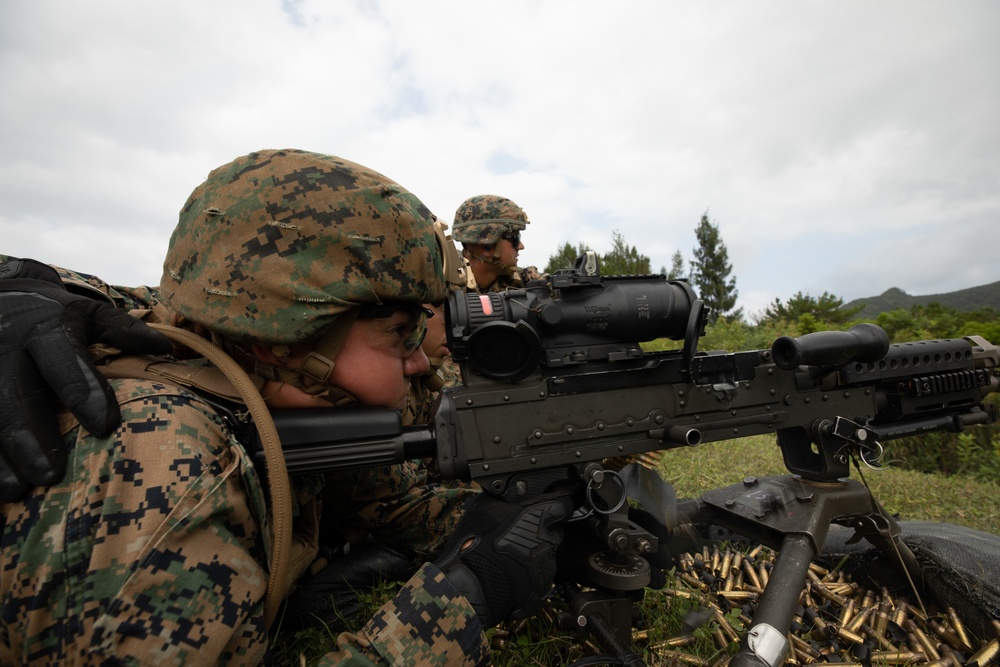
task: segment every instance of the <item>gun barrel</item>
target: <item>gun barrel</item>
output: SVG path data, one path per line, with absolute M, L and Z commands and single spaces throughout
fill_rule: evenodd
M 859 323 L 845 332 L 833 331 L 814 332 L 797 338 L 786 336 L 779 337 L 772 345 L 772 353 L 775 364 L 785 370 L 791 370 L 799 366 L 839 366 L 852 361 L 868 363 L 880 360 L 889 350 L 889 338 L 885 331 L 876 325 L 867 323 Z
M 990 424 L 995 422 L 998 416 L 995 408 L 985 410 L 972 410 L 962 413 L 948 414 L 929 417 L 922 419 L 912 419 L 904 422 L 873 425 L 869 427 L 879 440 L 889 440 L 904 437 L 921 435 L 929 432 L 944 431 L 960 433 L 968 426 Z
M 702 435 L 699 430 L 687 426 L 675 425 L 665 429 L 658 429 L 650 431 L 650 436 L 654 438 L 659 438 L 678 445 L 694 447 L 701 443 Z

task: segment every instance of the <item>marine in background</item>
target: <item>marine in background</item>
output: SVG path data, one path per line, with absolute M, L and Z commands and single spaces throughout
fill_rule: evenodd
M 520 287 L 528 282 L 542 277 L 535 266 L 520 269 L 517 265 L 519 252 L 525 247 L 521 240 L 521 234 L 530 222 L 524 210 L 509 198 L 495 195 L 477 195 L 467 199 L 456 210 L 452 232 L 454 241 L 463 245 L 462 253 L 467 265 L 466 277 L 468 290 L 480 293 L 499 291 L 512 287 Z

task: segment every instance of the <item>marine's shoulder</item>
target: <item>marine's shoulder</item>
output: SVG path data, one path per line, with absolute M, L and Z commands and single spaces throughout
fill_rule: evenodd
M 228 424 L 217 408 L 193 391 L 173 382 L 138 378 L 114 378 L 108 380 L 121 411 L 123 425 L 133 422 L 144 422 L 151 428 L 166 428 L 169 422 L 185 423 L 192 428 L 228 429 Z M 64 410 L 60 415 L 60 431 L 65 433 L 80 423 L 69 411 Z

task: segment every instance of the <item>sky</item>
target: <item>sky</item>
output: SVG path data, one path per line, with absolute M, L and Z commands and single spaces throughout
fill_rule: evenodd
M 79 269 L 120 285 L 158 284 L 169 238 L 182 203 L 213 168 L 259 148 L 297 148 L 340 156 L 377 170 L 415 193 L 438 217 L 450 222 L 459 203 L 476 194 L 499 194 L 517 201 L 530 217 L 519 264 L 542 267 L 566 242 L 608 252 L 616 232 L 650 259 L 654 270 L 669 269 L 675 251 L 691 260 L 697 223 L 706 213 L 726 245 L 740 305 L 748 317 L 796 294 L 833 294 L 846 302 L 897 287 L 912 295 L 938 294 L 1000 281 L 996 252 L 1000 203 L 1000 3 L 993 0 L 698 0 L 503 0 L 366 0 L 2 0 L 0 12 L 0 252 Z

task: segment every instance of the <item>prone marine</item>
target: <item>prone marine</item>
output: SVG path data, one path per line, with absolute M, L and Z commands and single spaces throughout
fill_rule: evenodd
M 96 301 L 67 291 L 56 275 L 34 261 L 14 260 L 0 268 L 0 304 L 5 320 L 0 333 L 0 360 L 14 371 L 13 391 L 6 382 L 0 415 L 2 544 L 0 582 L 4 629 L 0 663 L 77 662 L 81 664 L 214 663 L 258 664 L 268 661 L 268 634 L 278 602 L 315 559 L 321 491 L 307 484 L 295 488 L 298 512 L 289 525 L 274 499 L 291 495 L 279 461 L 268 465 L 266 485 L 237 434 L 227 406 L 241 402 L 227 390 L 211 394 L 220 364 L 199 358 L 182 360 L 143 356 L 143 377 L 125 372 L 103 385 L 82 349 L 92 342 L 104 343 L 102 366 L 135 351 L 166 351 L 155 333 L 114 317 Z M 441 302 L 446 290 L 433 216 L 416 197 L 380 173 L 338 157 L 296 150 L 265 150 L 247 154 L 213 171 L 184 204 L 167 253 L 157 307 L 166 307 L 175 321 L 235 362 L 267 409 L 332 407 L 350 404 L 405 408 L 411 380 L 430 370 L 420 344 L 428 321 L 424 304 Z M 558 494 L 527 506 L 510 506 L 483 494 L 470 494 L 462 501 L 462 516 L 447 542 L 357 634 L 343 634 L 324 664 L 479 664 L 489 661 L 483 630 L 503 620 L 532 614 L 551 586 L 563 525 L 573 508 L 572 498 Z M 65 396 L 56 448 L 35 437 L 38 402 L 59 370 L 46 369 L 40 351 L 57 349 L 76 375 L 77 396 Z M 107 400 L 110 388 L 116 405 L 95 422 L 81 417 Z M 529 538 L 513 548 L 504 537 L 514 531 Z M 180 370 L 202 378 L 192 384 Z

